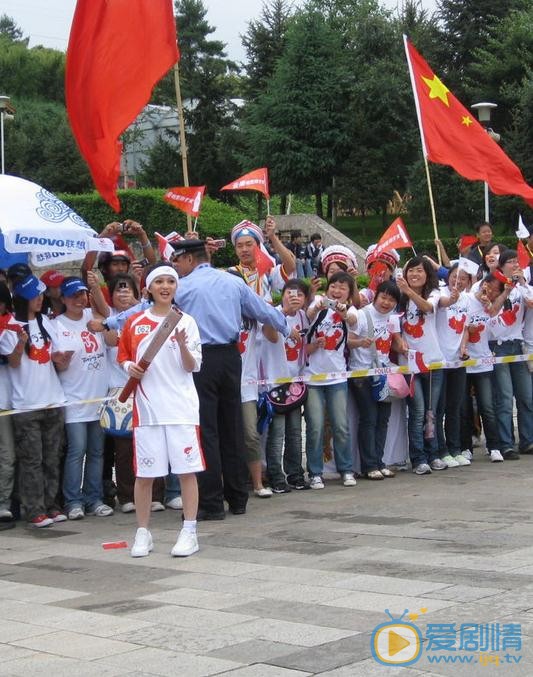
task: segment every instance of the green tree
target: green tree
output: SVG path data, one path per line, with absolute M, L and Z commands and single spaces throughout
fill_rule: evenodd
M 21 43 L 27 46 L 29 38 L 23 36 L 23 31 L 16 23 L 13 18 L 4 13 L 0 17 L 0 40 L 6 39 L 7 41 L 12 42 Z
M 54 102 L 24 99 L 13 100 L 16 111 L 14 119 L 5 125 L 5 146 L 6 172 L 32 180 L 53 191 L 81 192 L 91 189 L 92 183 L 88 170 L 78 151 L 68 123 L 64 106 Z
M 272 75 L 278 60 L 283 52 L 286 42 L 286 34 L 292 14 L 291 6 L 287 0 L 270 0 L 269 4 L 264 2 L 259 20 L 249 21 L 246 33 L 240 38 L 245 49 L 247 60 L 244 66 L 246 74 L 246 82 L 245 89 L 247 98 L 253 98 L 265 90 L 269 79 Z
M 246 154 L 248 167 L 267 165 L 270 171 L 272 192 L 313 192 L 319 197 L 329 186 L 340 165 L 346 141 L 346 83 L 348 76 L 343 59 L 340 38 L 329 26 L 321 14 L 315 11 L 303 11 L 296 15 L 287 32 L 286 48 L 277 65 L 266 91 L 250 104 L 243 119 L 243 127 L 247 149 Z

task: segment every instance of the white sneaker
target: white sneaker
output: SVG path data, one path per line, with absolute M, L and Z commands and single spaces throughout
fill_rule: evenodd
M 122 513 L 128 513 L 135 512 L 136 508 L 134 503 L 132 502 L 127 502 L 123 504 L 122 503 L 121 509 Z
M 179 534 L 176 543 L 172 549 L 170 554 L 175 557 L 186 557 L 191 555 L 198 551 L 199 549 L 197 534 L 184 529 L 182 529 Z
M 114 514 L 114 509 L 109 506 L 103 503 L 98 505 L 92 509 L 86 512 L 87 515 L 102 517 L 110 516 Z
M 413 473 L 417 474 L 418 475 L 422 475 L 431 474 L 432 471 L 430 467 L 427 463 L 422 463 L 413 468 Z
M 0 512 L 0 520 L 3 521 L 13 520 L 13 516 L 12 512 L 8 509 L 1 509 Z
M 161 502 L 157 501 L 152 501 L 151 506 L 151 512 L 155 512 L 164 511 L 165 507 Z
M 267 498 L 271 497 L 273 493 L 271 489 L 268 487 L 262 487 L 262 488 L 254 490 L 254 495 L 260 498 Z
M 78 506 L 69 510 L 67 516 L 69 520 L 80 520 L 84 518 L 85 514 L 83 508 L 82 508 Z
M 146 528 L 138 528 L 136 533 L 135 540 L 130 552 L 132 557 L 143 557 L 148 555 L 153 550 L 153 542 L 151 534 Z
M 503 462 L 504 459 L 502 455 L 499 450 L 491 450 L 490 453 L 490 458 L 491 462 Z
M 321 476 L 311 476 L 309 479 L 310 488 L 315 490 L 324 489 L 324 483 Z
M 443 470 L 447 468 L 447 463 L 442 460 L 438 458 L 431 461 L 430 466 L 431 470 L 438 471 Z
M 347 472 L 342 474 L 342 478 L 343 484 L 346 487 L 356 486 L 356 480 L 353 472 Z
M 452 468 L 455 467 L 459 467 L 460 464 L 457 459 L 452 456 L 449 454 L 442 458 L 442 461 L 446 463 L 448 467 Z
M 468 450 L 463 450 L 461 453 L 462 457 L 471 462 L 472 462 L 473 458 L 473 454 L 472 451 Z
M 183 505 L 181 496 L 178 496 L 170 500 L 165 503 L 166 507 L 175 510 L 181 510 L 183 509 Z
M 460 454 L 455 457 L 454 457 L 456 462 L 461 466 L 464 466 L 471 465 L 471 461 L 466 458 L 461 454 Z

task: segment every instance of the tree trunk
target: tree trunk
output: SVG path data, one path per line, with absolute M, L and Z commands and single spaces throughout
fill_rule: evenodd
M 332 209 L 333 205 L 332 200 L 332 196 L 331 191 L 328 191 L 327 196 L 326 218 L 329 222 L 331 222 L 332 216 Z
M 322 192 L 316 192 L 315 194 L 316 214 L 321 218 L 323 218 Z
M 336 186 L 336 182 L 335 177 L 332 177 L 332 185 L 331 198 L 332 202 L 331 217 L 331 223 L 334 228 L 337 224 L 337 203 Z
M 257 216 L 258 223 L 261 219 L 262 207 L 263 196 L 262 193 L 258 192 L 258 202 L 257 200 L 258 206 L 258 218 Z
M 287 201 L 287 196 L 286 194 L 282 194 L 280 200 L 280 214 L 282 214 L 282 215 L 286 213 Z

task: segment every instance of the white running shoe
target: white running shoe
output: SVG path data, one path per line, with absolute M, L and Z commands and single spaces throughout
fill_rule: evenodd
M 135 504 L 132 502 L 127 502 L 121 505 L 121 511 L 126 514 L 128 513 L 135 512 L 136 508 L 135 509 Z
M 436 471 L 438 471 L 443 470 L 447 468 L 447 464 L 441 459 L 437 458 L 430 462 L 430 466 L 431 470 Z
M 130 552 L 132 557 L 143 557 L 149 555 L 153 548 L 153 542 L 151 534 L 146 528 L 138 528 L 136 533 L 135 540 Z
M 342 478 L 343 484 L 345 487 L 349 487 L 356 486 L 356 480 L 353 472 L 346 472 L 342 474 Z
M 471 460 L 468 459 L 461 454 L 458 454 L 458 455 L 454 457 L 456 462 L 461 466 L 466 466 L 471 465 Z
M 90 510 L 86 510 L 86 515 L 90 515 L 100 517 L 105 517 L 113 515 L 115 510 L 106 504 L 102 503 L 94 507 Z
M 459 467 L 459 465 L 461 465 L 458 460 L 449 454 L 442 458 L 442 461 L 446 463 L 448 467 L 452 468 L 455 467 Z
M 186 557 L 196 553 L 199 549 L 197 534 L 184 529 L 182 529 L 179 534 L 176 543 L 172 549 L 170 554 L 175 557 Z
M 262 487 L 259 489 L 254 489 L 254 494 L 256 497 L 263 498 L 269 498 L 271 497 L 273 493 L 271 488 L 267 487 Z
M 183 504 L 181 496 L 178 496 L 170 500 L 165 503 L 166 507 L 175 510 L 182 510 L 183 508 Z
M 151 504 L 151 512 L 156 512 L 163 511 L 165 510 L 165 506 L 159 501 L 152 501 Z
M 502 455 L 499 450 L 491 450 L 490 453 L 490 458 L 491 462 L 503 462 L 504 459 Z
M 472 462 L 473 458 L 473 454 L 471 450 L 463 450 L 461 453 L 462 456 L 467 460 L 471 462 Z
M 311 476 L 309 479 L 309 484 L 311 489 L 317 490 L 326 488 L 325 487 L 324 482 L 320 476 Z
M 430 467 L 427 463 L 421 463 L 419 464 L 413 468 L 413 473 L 418 475 L 422 475 L 431 474 L 432 471 Z

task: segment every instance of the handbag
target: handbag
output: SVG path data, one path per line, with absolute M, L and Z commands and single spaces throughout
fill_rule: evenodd
M 122 387 L 115 387 L 109 389 L 106 400 L 102 403 L 99 413 L 99 419 L 100 425 L 106 434 L 118 437 L 132 437 L 133 402 L 133 392 L 124 403 L 119 402 L 118 397 L 122 391 Z
M 275 414 L 286 414 L 294 410 L 299 408 L 306 402 L 308 394 L 308 389 L 306 383 L 296 382 L 279 385 L 267 392 L 266 396 L 272 407 Z
M 373 399 L 377 402 L 389 402 L 394 398 L 402 399 L 409 395 L 409 387 L 403 375 L 399 373 L 391 373 L 371 376 L 371 387 Z M 373 322 L 369 312 L 366 308 L 362 308 L 367 321 L 367 337 L 373 339 L 375 334 Z M 372 343 L 373 361 L 373 367 L 377 368 L 381 367 L 374 342 Z

